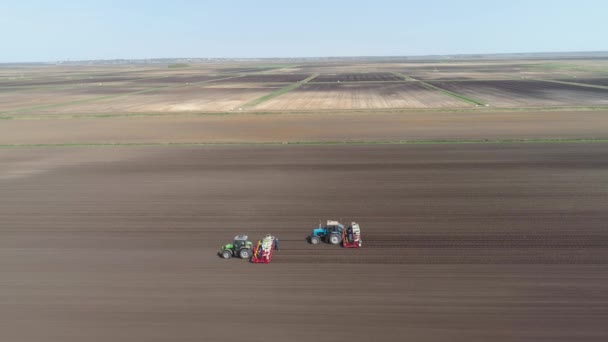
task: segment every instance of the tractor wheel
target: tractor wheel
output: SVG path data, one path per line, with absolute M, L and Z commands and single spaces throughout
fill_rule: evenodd
M 340 244 L 341 240 L 341 239 L 340 235 L 336 234 L 331 234 L 329 238 L 330 245 L 331 244 L 336 245 Z
M 314 245 L 319 244 L 320 240 L 319 237 L 315 236 L 311 236 L 309 239 L 310 243 Z
M 249 259 L 251 255 L 251 251 L 248 249 L 244 248 L 239 251 L 239 254 L 240 258 L 245 259 Z
M 224 259 L 228 259 L 232 257 L 232 252 L 228 250 L 224 250 L 221 254 L 221 255 Z

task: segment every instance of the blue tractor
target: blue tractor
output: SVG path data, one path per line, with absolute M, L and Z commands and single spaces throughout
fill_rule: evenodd
M 344 226 L 340 222 L 336 221 L 328 220 L 325 226 L 320 224 L 318 228 L 314 229 L 312 234 L 309 237 L 309 242 L 314 245 L 318 244 L 322 240 L 333 245 L 339 245 L 342 241 Z

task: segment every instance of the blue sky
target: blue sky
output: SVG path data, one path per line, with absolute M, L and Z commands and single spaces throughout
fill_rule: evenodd
M 466 0 L 454 1 L 391 1 L 387 0 L 365 1 L 316 1 L 233 0 L 215 1 L 85 1 L 52 1 L 8 0 L 0 5 L 0 62 L 18 62 L 92 59 L 185 57 L 300 57 L 323 56 L 384 56 L 409 55 L 608 50 L 608 1 L 598 0 L 565 1 L 561 0 L 497 1 Z

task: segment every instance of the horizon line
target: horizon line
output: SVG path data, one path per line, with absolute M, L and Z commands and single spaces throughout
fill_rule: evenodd
M 401 58 L 442 58 L 465 57 L 471 58 L 489 56 L 528 55 L 542 55 L 553 54 L 557 55 L 561 54 L 565 55 L 582 54 L 605 54 L 608 58 L 608 50 L 584 50 L 582 51 L 547 51 L 525 52 L 509 52 L 487 53 L 470 53 L 448 54 L 407 55 L 354 55 L 332 56 L 319 56 L 261 57 L 159 57 L 139 58 L 77 59 L 64 59 L 54 60 L 25 62 L 21 61 L 4 62 L 0 62 L 0 64 L 46 64 L 69 63 L 96 62 L 127 61 L 143 61 L 166 60 L 256 60 L 278 60 L 283 59 L 287 60 L 294 59 L 363 59 L 376 58 L 380 59 Z

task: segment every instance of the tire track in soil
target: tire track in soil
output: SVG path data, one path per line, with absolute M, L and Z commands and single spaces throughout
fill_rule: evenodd
M 273 261 L 274 263 L 315 264 L 319 263 L 342 264 L 608 264 L 608 235 L 598 234 L 550 234 L 535 234 L 484 234 L 470 235 L 438 234 L 388 235 L 369 235 L 365 238 L 361 249 L 348 249 L 326 245 L 313 246 L 311 245 L 295 244 L 295 240 L 287 240 L 282 250 L 278 251 Z

